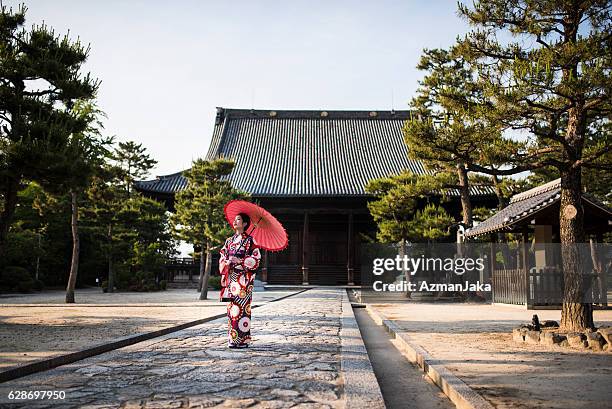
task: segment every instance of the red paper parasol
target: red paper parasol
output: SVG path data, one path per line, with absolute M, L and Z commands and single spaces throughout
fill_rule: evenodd
M 280 222 L 266 210 L 259 206 L 253 203 L 241 200 L 232 200 L 225 205 L 224 211 L 227 221 L 232 225 L 234 218 L 240 213 L 247 214 L 250 218 L 250 225 L 247 233 L 251 235 L 258 247 L 270 251 L 279 251 L 285 249 L 288 245 L 288 237 L 284 228 Z

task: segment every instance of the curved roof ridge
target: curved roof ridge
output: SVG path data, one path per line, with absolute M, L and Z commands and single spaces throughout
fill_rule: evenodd
M 556 179 L 548 182 L 528 190 L 515 195 L 511 197 L 510 203 L 514 203 L 552 190 L 560 188 L 560 178 Z
M 385 119 L 390 120 L 394 119 L 403 120 L 410 118 L 411 111 L 407 110 L 350 110 L 302 109 L 291 110 L 281 109 L 254 109 L 232 108 L 217 107 L 217 123 L 226 117 L 237 118 L 278 119 L 318 119 L 322 120 L 337 119 L 352 119 L 375 120 Z

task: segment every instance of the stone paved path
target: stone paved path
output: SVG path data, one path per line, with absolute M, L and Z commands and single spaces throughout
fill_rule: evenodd
M 245 350 L 228 350 L 226 335 L 227 321 L 222 319 L 45 372 L 0 384 L 0 406 L 37 408 L 47 407 L 114 408 L 206 408 L 210 407 L 253 408 L 337 408 L 343 406 L 343 389 L 340 368 L 342 289 L 313 289 L 298 295 L 254 309 L 252 323 L 253 346 Z M 65 401 L 14 401 L 8 406 L 7 396 L 9 391 L 62 390 L 66 393 Z

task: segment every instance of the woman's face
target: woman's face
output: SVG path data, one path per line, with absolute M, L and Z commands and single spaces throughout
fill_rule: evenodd
M 241 216 L 237 214 L 233 222 L 233 226 L 235 230 L 240 232 L 244 231 L 244 228 L 245 224 L 243 221 Z

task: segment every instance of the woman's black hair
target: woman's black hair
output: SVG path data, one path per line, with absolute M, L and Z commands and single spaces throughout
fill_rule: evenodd
M 244 226 L 245 233 L 250 225 L 250 218 L 247 214 L 243 213 L 240 213 L 237 215 L 241 216 L 243 223 L 246 223 L 246 226 Z

